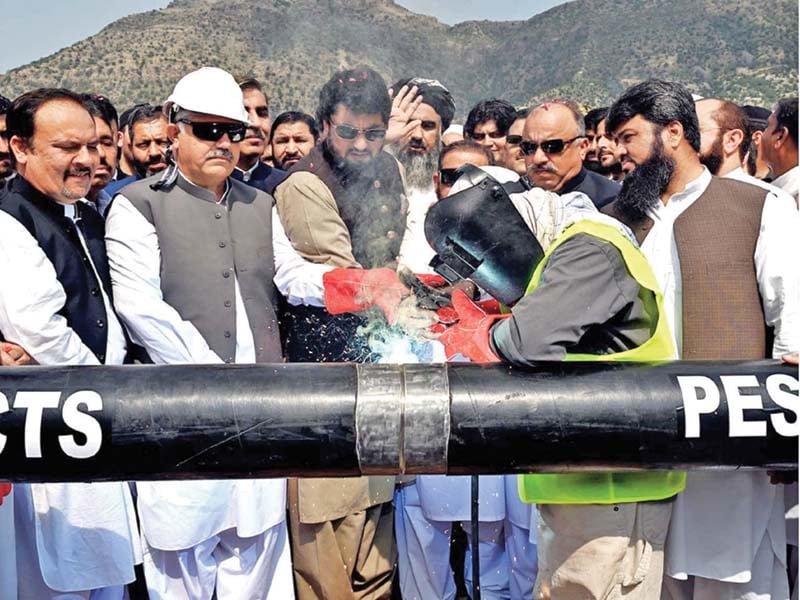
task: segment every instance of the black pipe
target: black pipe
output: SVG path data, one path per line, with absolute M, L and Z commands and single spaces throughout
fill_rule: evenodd
M 0 368 L 0 477 L 14 481 L 68 481 L 296 476 L 349 476 L 361 474 L 431 473 L 476 474 L 595 469 L 742 468 L 797 469 L 798 383 L 797 368 L 770 361 L 716 363 L 682 362 L 648 365 L 554 363 L 530 371 L 502 366 L 452 365 L 415 365 L 405 366 L 333 364 Z

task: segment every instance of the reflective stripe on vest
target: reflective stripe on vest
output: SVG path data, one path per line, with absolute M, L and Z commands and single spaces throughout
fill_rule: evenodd
M 528 503 L 559 504 L 607 504 L 666 499 L 685 489 L 686 472 L 671 472 L 589 473 L 523 475 L 519 477 L 519 489 L 522 500 Z M 611 361 L 654 362 L 674 359 L 676 354 L 672 337 L 666 320 L 662 294 L 647 260 L 639 249 L 612 225 L 584 219 L 568 227 L 549 247 L 533 275 L 527 289 L 529 295 L 539 284 L 545 265 L 556 248 L 575 235 L 588 234 L 611 244 L 620 251 L 628 271 L 640 286 L 639 297 L 649 315 L 657 315 L 656 326 L 648 340 L 636 348 L 605 355 L 579 354 L 566 354 L 564 361 Z

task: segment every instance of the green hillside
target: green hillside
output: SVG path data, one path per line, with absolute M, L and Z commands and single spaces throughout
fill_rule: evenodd
M 10 97 L 37 86 L 62 86 L 107 94 L 120 108 L 142 101 L 163 101 L 179 77 L 198 66 L 216 65 L 238 74 L 252 74 L 264 82 L 276 107 L 314 110 L 319 88 L 335 69 L 360 64 L 372 65 L 390 81 L 409 74 L 437 77 L 453 90 L 461 115 L 479 98 L 501 96 L 518 105 L 557 96 L 569 97 L 589 107 L 607 103 L 629 84 L 653 76 L 679 80 L 699 94 L 721 96 L 738 102 L 768 105 L 783 96 L 798 93 L 798 4 L 791 0 L 775 0 L 771 2 L 715 0 L 575 0 L 522 22 L 469 22 L 449 27 L 430 17 L 412 13 L 387 0 L 176 0 L 164 9 L 126 17 L 106 27 L 97 34 L 41 60 L 0 75 L 0 93 Z

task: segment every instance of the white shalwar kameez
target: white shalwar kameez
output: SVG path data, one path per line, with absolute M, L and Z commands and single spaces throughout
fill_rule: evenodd
M 770 484 L 766 472 L 718 472 L 689 472 L 686 490 L 676 497 L 665 550 L 665 573 L 664 596 L 676 598 L 765 599 L 784 600 L 789 597 L 786 569 L 786 541 L 784 515 L 783 486 Z M 798 330 L 797 308 L 800 303 L 798 280 L 795 264 L 794 240 L 800 225 L 796 208 L 769 192 L 763 208 L 760 230 L 754 256 L 758 283 L 767 324 L 775 327 L 774 357 L 797 351 Z M 641 246 L 663 290 L 666 313 L 677 347 L 682 349 L 682 286 L 680 266 L 673 229 L 674 221 L 697 200 L 711 181 L 711 174 L 705 168 L 702 174 L 686 186 L 685 190 L 670 197 L 666 205 L 659 203 L 649 214 L 655 223 Z
M 449 563 L 452 522 L 459 520 L 469 537 L 465 565 L 465 581 L 469 591 L 472 585 L 471 486 L 470 477 L 418 476 L 415 481 L 402 486 L 395 495 L 395 512 L 401 588 L 404 598 L 455 598 L 456 589 Z M 487 599 L 530 598 L 536 574 L 536 548 L 529 538 L 532 506 L 523 504 L 516 487 L 516 476 L 497 476 L 479 477 L 479 550 L 481 593 Z M 438 200 L 432 187 L 426 190 L 412 189 L 408 191 L 409 211 L 406 229 L 400 251 L 399 263 L 416 273 L 425 274 L 433 272 L 428 264 L 435 254 L 425 238 L 424 224 L 427 211 Z M 518 176 L 510 171 L 497 169 L 493 174 L 502 182 L 517 180 Z M 509 497 L 506 492 L 506 478 L 514 481 L 514 495 Z M 507 503 L 514 511 L 516 527 L 506 517 Z
M 113 600 L 125 598 L 125 585 L 135 580 L 134 565 L 142 560 L 134 512 L 128 484 L 124 482 L 97 483 L 18 484 L 14 486 L 13 498 L 16 532 L 18 595 L 20 600 L 95 598 Z M 66 303 L 66 295 L 52 264 L 36 241 L 18 221 L 4 212 L 0 212 L 0 280 L 25 284 L 0 286 L 0 328 L 6 337 L 22 346 L 41 365 L 100 365 L 97 358 L 58 312 Z M 122 364 L 126 353 L 126 343 L 122 329 L 103 287 L 99 286 L 105 306 L 108 329 L 105 364 Z M 100 282 L 80 228 L 75 227 L 85 254 Z M 75 222 L 79 219 L 75 205 L 63 205 L 65 216 Z
M 286 504 L 286 479 L 249 480 L 243 479 L 170 482 L 137 482 L 138 506 L 141 521 L 145 574 L 150 598 L 169 599 L 210 600 L 215 592 L 218 599 L 251 598 L 282 600 L 294 598 L 288 532 L 285 520 Z M 223 360 L 212 351 L 196 327 L 162 299 L 159 274 L 160 252 L 156 230 L 123 195 L 117 195 L 109 211 L 106 224 L 106 242 L 117 308 L 135 342 L 143 345 L 155 364 L 222 364 Z M 236 343 L 235 360 L 237 364 L 255 362 L 254 342 L 237 280 L 235 284 Z
M 0 598 L 11 600 L 17 600 L 17 585 L 16 562 L 13 487 L 11 493 L 3 499 L 3 503 L 0 507 L 0 546 L 3 550 L 0 554 Z

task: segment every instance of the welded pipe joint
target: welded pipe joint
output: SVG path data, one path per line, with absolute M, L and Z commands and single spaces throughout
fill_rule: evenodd
M 447 449 L 450 432 L 450 392 L 446 366 L 418 365 L 358 365 L 355 425 L 357 455 L 362 474 L 385 474 L 388 468 L 398 473 L 447 473 Z

